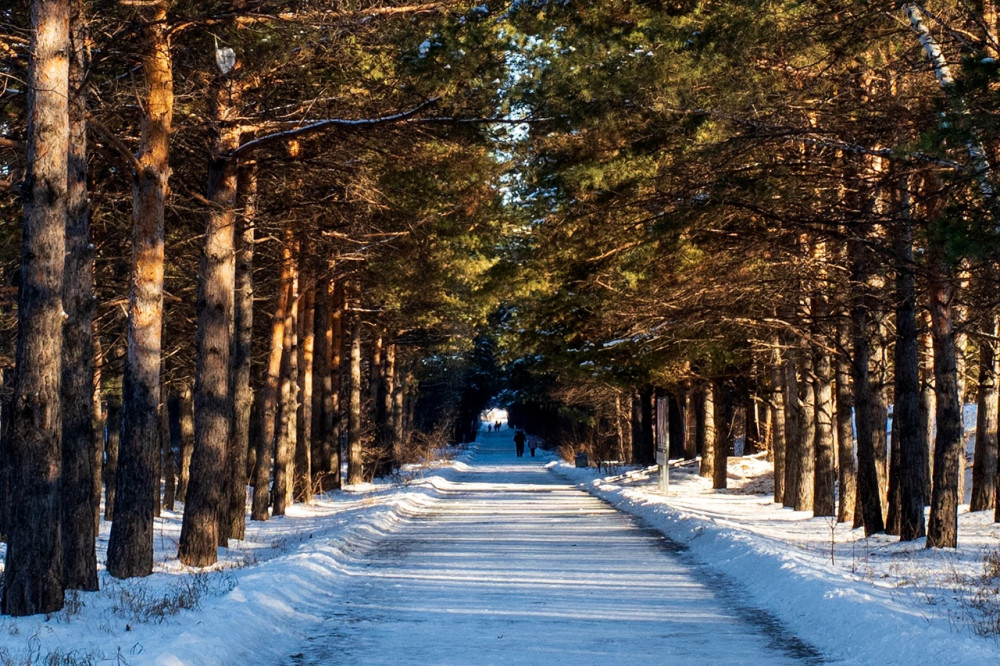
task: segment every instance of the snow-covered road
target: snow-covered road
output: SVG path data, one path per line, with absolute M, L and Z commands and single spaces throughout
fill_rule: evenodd
M 577 488 L 545 467 L 541 458 L 515 458 L 510 431 L 483 434 L 470 465 L 430 507 L 404 517 L 390 533 L 371 543 L 367 555 L 351 567 L 338 609 L 300 651 L 288 657 L 286 664 L 607 664 L 814 663 L 820 661 L 814 652 L 761 610 L 742 605 L 737 586 L 701 569 L 675 544 Z

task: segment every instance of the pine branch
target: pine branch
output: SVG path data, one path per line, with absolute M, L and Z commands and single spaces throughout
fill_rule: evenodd
M 230 159 L 240 157 L 256 149 L 284 140 L 316 133 L 335 127 L 362 128 L 394 123 L 408 120 L 424 109 L 436 103 L 441 98 L 435 97 L 420 104 L 406 111 L 382 117 L 362 119 L 325 119 L 292 129 L 272 133 L 247 142 L 229 154 Z

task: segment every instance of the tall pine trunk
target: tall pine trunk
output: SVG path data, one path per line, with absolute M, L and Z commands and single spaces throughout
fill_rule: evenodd
M 835 484 L 836 480 L 836 449 L 834 423 L 833 371 L 830 347 L 829 325 L 830 307 L 827 292 L 830 288 L 827 267 L 828 256 L 826 243 L 815 243 L 814 255 L 820 268 L 816 293 L 811 298 L 813 335 L 818 344 L 813 345 L 812 365 L 813 373 L 814 399 L 813 478 L 812 510 L 817 517 L 835 516 L 836 512 Z
M 836 356 L 835 366 L 836 388 L 836 423 L 838 455 L 838 501 L 837 522 L 853 522 L 856 502 L 856 482 L 857 470 L 855 458 L 855 449 L 853 419 L 853 393 L 851 383 L 851 358 L 845 351 L 850 349 L 850 323 L 845 317 L 839 317 L 837 324 L 837 347 L 840 352 Z
M 291 276 L 289 305 L 285 314 L 282 363 L 280 376 L 278 429 L 274 450 L 274 484 L 272 502 L 272 515 L 284 515 L 287 506 L 293 502 L 295 455 L 297 380 L 297 326 L 299 299 L 297 270 L 293 269 Z M 298 254 L 298 242 L 292 244 L 292 252 L 297 262 Z
M 312 440 L 313 374 L 315 343 L 315 315 L 316 293 L 315 286 L 311 273 L 304 273 L 303 287 L 299 310 L 298 325 L 297 365 L 299 394 L 297 418 L 297 428 L 295 458 L 295 499 L 299 502 L 308 502 L 312 494 Z M 305 270 L 310 260 L 309 246 L 304 242 L 302 256 Z
M 864 525 L 866 536 L 885 530 L 876 458 L 876 433 L 877 427 L 875 397 L 870 378 L 871 348 L 869 337 L 870 317 L 868 290 L 868 266 L 869 258 L 860 239 L 851 239 L 849 249 L 852 267 L 852 275 L 856 291 L 851 309 L 852 349 L 851 369 L 854 391 L 854 403 L 857 438 L 857 505 L 855 509 L 854 526 Z
M 64 601 L 60 500 L 61 457 L 60 364 L 62 340 L 62 298 L 65 245 L 67 171 L 69 126 L 68 97 L 70 3 L 66 0 L 33 0 L 30 7 L 32 23 L 28 80 L 28 169 L 25 180 L 21 279 L 18 309 L 17 374 L 13 404 L 13 430 L 9 445 L 12 498 L 2 603 L 5 614 L 19 616 L 52 612 L 62 608 Z
M 64 310 L 61 385 L 62 431 L 62 537 L 64 584 L 67 589 L 98 590 L 93 498 L 94 450 L 95 441 L 92 399 L 94 375 L 93 318 L 94 305 L 93 284 L 93 246 L 90 240 L 90 211 L 87 187 L 86 96 L 85 83 L 89 62 L 83 2 L 74 0 L 71 35 L 72 46 L 69 77 L 70 90 L 66 238 L 63 291 Z
M 732 444 L 735 417 L 734 392 L 732 387 L 727 380 L 719 380 L 713 383 L 715 432 L 714 445 L 713 468 L 713 489 L 725 489 L 727 485 L 728 457 Z
M 330 327 L 333 285 L 327 273 L 321 271 L 317 278 L 315 294 L 314 347 L 313 377 L 311 455 L 312 486 L 322 492 L 326 490 L 327 477 L 330 473 L 330 429 L 327 423 L 327 414 L 332 386 L 330 370 L 330 355 L 332 351 L 332 332 Z
M 799 485 L 802 477 L 801 468 L 803 457 L 801 449 L 803 440 L 803 430 L 812 434 L 812 426 L 803 422 L 803 414 L 799 386 L 798 358 L 799 354 L 795 348 L 790 347 L 785 350 L 784 371 L 784 395 L 786 426 L 786 441 L 784 461 L 784 482 L 783 507 L 794 507 L 800 495 Z
M 800 420 L 798 454 L 801 458 L 797 465 L 799 478 L 796 483 L 797 492 L 794 496 L 793 508 L 798 511 L 813 511 L 815 464 L 815 447 L 817 424 L 816 378 L 812 352 L 806 345 L 802 344 L 799 353 L 801 378 L 799 384 L 801 416 Z
M 934 462 L 930 517 L 926 542 L 928 547 L 957 547 L 957 514 L 959 502 L 959 475 L 964 469 L 964 457 L 962 437 L 962 420 L 956 363 L 955 333 L 952 312 L 954 293 L 951 268 L 947 266 L 943 257 L 943 248 L 935 248 L 937 254 L 930 289 L 930 307 L 934 348 L 934 366 L 936 397 L 936 435 L 934 445 Z
M 783 369 L 780 346 L 780 342 L 776 337 L 772 344 L 769 367 L 770 379 L 770 404 L 771 418 L 773 473 L 774 483 L 773 498 L 776 503 L 782 503 L 784 494 L 784 469 L 786 444 L 785 417 L 783 394 L 784 380 Z
M 274 453 L 276 423 L 279 399 L 281 363 L 283 356 L 284 332 L 287 312 L 291 305 L 294 258 L 292 250 L 294 236 L 291 229 L 286 229 L 281 268 L 281 275 L 271 327 L 269 355 L 264 382 L 261 394 L 260 425 L 255 434 L 257 438 L 254 445 L 256 453 L 251 519 L 261 521 L 268 520 L 271 501 L 271 472 Z
M 696 440 L 699 453 L 701 457 L 699 469 L 699 477 L 712 478 L 714 467 L 715 435 L 715 414 L 713 394 L 713 388 L 711 384 L 706 384 L 698 393 L 695 403 L 696 421 Z
M 106 458 L 103 470 L 105 498 L 104 518 L 108 521 L 113 521 L 117 496 L 117 471 L 120 446 L 121 414 L 122 410 L 120 398 L 116 396 L 107 396 L 106 420 L 107 440 L 105 446 Z
M 994 508 L 996 491 L 998 434 L 998 400 L 997 377 L 1000 370 L 1000 360 L 997 356 L 996 340 L 1000 330 L 996 315 L 992 312 L 986 315 L 986 335 L 978 341 L 979 351 L 979 374 L 977 402 L 978 408 L 970 506 L 970 511 L 980 511 Z
M 826 349 L 818 349 L 814 355 L 814 369 L 816 380 L 816 415 L 815 446 L 814 451 L 815 459 L 813 506 L 814 516 L 835 516 L 837 511 L 835 489 L 837 476 L 836 465 L 836 444 L 834 430 L 834 409 L 831 353 Z
M 913 258 L 912 225 L 908 218 L 909 206 L 907 197 L 896 231 L 894 244 L 897 261 L 896 282 L 896 304 L 895 386 L 894 397 L 893 434 L 897 441 L 899 469 L 892 474 L 898 486 L 897 531 L 901 540 L 906 541 L 925 536 L 923 491 L 922 486 L 923 480 L 919 404 L 920 394 L 918 340 L 916 324 L 916 294 Z
M 353 485 L 359 484 L 364 480 L 363 473 L 361 430 L 361 394 L 362 390 L 361 367 L 361 321 L 356 315 L 352 320 L 350 326 L 351 341 L 350 348 L 349 394 L 348 417 L 348 484 Z
M 922 461 L 921 463 L 923 502 L 925 506 L 930 504 L 933 461 L 934 439 L 936 407 L 936 395 L 934 381 L 934 360 L 933 337 L 931 330 L 931 316 L 928 308 L 924 313 L 924 326 L 919 336 L 921 357 L 920 430 L 922 443 L 921 448 Z
M 209 165 L 207 193 L 212 205 L 208 213 L 198 285 L 195 392 L 195 441 L 178 552 L 181 562 L 190 566 L 206 567 L 217 562 L 217 547 L 227 541 L 228 534 L 220 534 L 220 521 L 224 516 L 223 490 L 227 484 L 227 451 L 232 433 L 233 403 L 230 379 L 235 285 L 235 213 L 238 179 L 238 163 L 230 155 L 240 144 L 239 114 L 241 110 L 241 84 L 226 72 L 219 76 L 213 85 L 215 133 Z
M 132 281 L 129 307 L 128 344 L 123 382 L 122 432 L 119 452 L 115 514 L 108 545 L 107 570 L 113 577 L 124 578 L 151 574 L 153 562 L 153 505 L 151 499 L 156 493 L 154 473 L 158 443 L 159 419 L 164 243 L 164 209 L 169 175 L 169 138 L 173 107 L 173 77 L 167 17 L 168 0 L 154 0 L 145 12 L 142 34 L 142 64 L 147 88 L 142 127 L 142 138 L 133 180 L 133 210 Z
M 251 365 L 253 344 L 253 266 L 257 185 L 255 165 L 240 168 L 238 180 L 238 193 L 241 198 L 242 210 L 236 219 L 236 238 L 233 353 L 233 410 L 232 443 L 227 460 L 227 474 L 229 489 L 227 516 L 229 538 L 243 539 L 245 535 L 247 491 L 247 460 L 249 456 L 253 390 L 251 384 Z

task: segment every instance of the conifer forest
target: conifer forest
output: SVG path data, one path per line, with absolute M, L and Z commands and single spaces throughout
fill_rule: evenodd
M 0 538 L 6 545 L 0 611 L 13 617 L 57 612 L 73 591 L 96 591 L 103 573 L 123 581 L 153 573 L 154 522 L 163 510 L 184 512 L 175 558 L 188 568 L 210 568 L 234 538 L 314 497 L 396 474 L 443 444 L 475 441 L 484 409 L 499 407 L 547 448 L 602 464 L 654 466 L 659 445 L 723 491 L 730 457 L 758 454 L 773 466 L 773 502 L 864 531 L 950 550 L 960 546 L 959 513 L 972 486 L 968 509 L 1000 521 L 998 446 L 1000 351 L 1000 11 L 993 0 L 866 1 L 718 0 L 5 0 L 0 6 Z M 975 446 L 966 453 L 965 405 L 976 405 Z M 97 558 L 97 535 L 110 524 L 105 561 Z

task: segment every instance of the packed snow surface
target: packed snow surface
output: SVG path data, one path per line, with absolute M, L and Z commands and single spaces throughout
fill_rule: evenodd
M 576 469 L 539 450 L 539 457 L 515 458 L 509 430 L 481 435 L 478 444 L 452 462 L 409 469 L 403 478 L 330 493 L 265 523 L 249 522 L 246 538 L 220 550 L 220 564 L 202 572 L 184 567 L 175 560 L 181 514 L 167 511 L 156 523 L 156 566 L 150 577 L 118 582 L 102 571 L 108 526 L 103 523 L 99 549 L 102 591 L 70 594 L 66 609 L 47 617 L 0 618 L 0 664 L 71 663 L 184 664 L 471 664 L 718 663 L 949 664 L 1000 664 L 1000 647 L 990 633 L 1000 620 L 998 549 L 992 512 L 961 513 L 958 550 L 926 550 L 923 540 L 903 545 L 887 535 L 865 539 L 862 531 L 776 505 L 770 498 L 770 464 L 756 458 L 731 459 L 729 489 L 715 492 L 692 464 L 673 467 L 668 495 L 659 495 L 656 468 Z

